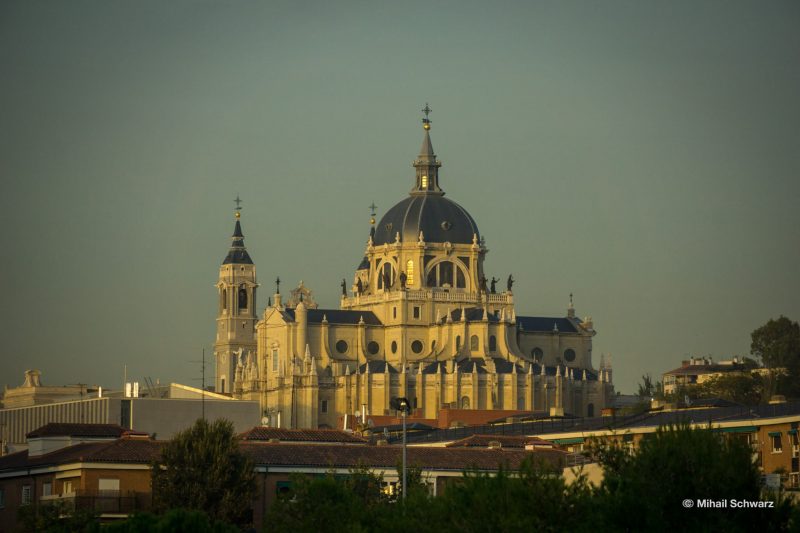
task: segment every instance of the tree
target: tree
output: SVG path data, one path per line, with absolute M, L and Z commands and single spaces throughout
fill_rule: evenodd
M 658 381 L 654 381 L 651 375 L 648 373 L 642 376 L 642 383 L 639 384 L 637 394 L 641 399 L 649 401 L 652 398 L 660 399 L 663 398 L 663 387 L 662 383 Z
M 681 386 L 672 397 L 675 401 L 682 401 L 686 397 L 693 399 L 704 399 L 717 398 L 746 405 L 756 405 L 769 398 L 768 383 L 761 375 L 747 371 L 741 373 L 735 372 L 715 376 L 702 383 L 685 385 Z
M 62 501 L 54 501 L 49 503 L 35 504 L 21 506 L 18 511 L 18 519 L 20 523 L 20 530 L 24 532 L 68 533 L 83 532 L 92 532 L 99 531 L 100 527 L 97 518 L 98 514 L 93 509 L 75 508 Z
M 210 423 L 204 419 L 198 419 L 192 427 L 181 432 L 164 446 L 160 459 L 153 464 L 153 505 L 155 510 L 160 511 L 177 508 L 191 509 L 205 512 L 213 520 L 228 522 L 242 526 L 251 523 L 251 508 L 255 493 L 255 486 L 253 465 L 239 450 L 232 423 L 221 419 Z
M 707 429 L 694 429 L 687 424 L 665 428 L 659 428 L 653 436 L 642 441 L 637 452 L 632 454 L 618 443 L 601 443 L 594 446 L 593 451 L 604 469 L 604 480 L 599 492 L 597 504 L 603 506 L 605 518 L 604 529 L 619 531 L 778 531 L 786 526 L 791 505 L 784 501 L 776 502 L 776 509 L 704 508 L 686 508 L 697 506 L 698 500 L 762 500 L 759 471 L 752 459 L 752 451 L 747 443 L 740 439 L 727 437 Z M 683 504 L 686 499 L 691 505 Z
M 382 490 L 383 476 L 372 474 L 366 466 L 353 469 L 347 476 L 336 476 L 331 472 L 323 477 L 316 477 L 298 474 L 292 476 L 292 492 L 278 499 L 269 510 L 265 523 L 270 531 L 285 531 L 317 533 L 323 531 L 369 531 L 376 530 L 374 519 L 384 514 L 392 514 L 397 505 L 388 505 L 388 499 Z
M 217 521 L 213 521 L 204 513 L 200 511 L 190 511 L 183 509 L 174 509 L 158 517 L 149 513 L 143 513 L 135 515 L 127 520 L 104 525 L 102 530 L 97 529 L 103 533 L 173 533 L 177 532 L 206 533 L 236 533 L 242 530 L 232 525 Z
M 778 371 L 773 375 L 776 392 L 781 394 L 796 395 L 800 394 L 800 325 L 781 315 L 777 320 L 771 319 L 764 325 L 753 331 L 751 335 L 751 353 L 760 358 L 764 365 L 769 368 Z

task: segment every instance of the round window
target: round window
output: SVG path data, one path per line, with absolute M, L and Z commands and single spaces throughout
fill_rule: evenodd
M 412 351 L 416 354 L 419 354 L 422 350 L 423 348 L 423 344 L 420 340 L 416 340 L 411 343 L 411 347 Z
M 367 346 L 367 348 L 370 354 L 374 355 L 378 353 L 380 348 L 379 344 L 378 343 L 374 341 L 370 341 Z
M 396 353 L 397 349 L 397 345 L 396 341 L 392 341 L 391 345 L 391 349 L 392 353 Z
M 541 362 L 543 356 L 543 352 L 542 349 L 537 347 L 537 348 L 532 349 L 531 354 L 531 355 L 536 361 L 540 361 Z
M 339 340 L 336 344 L 336 348 L 337 352 L 343 354 L 347 352 L 348 348 L 348 344 L 347 342 L 343 340 Z
M 564 353 L 564 357 L 567 362 L 571 362 L 575 360 L 576 355 L 574 350 L 572 349 L 566 349 Z

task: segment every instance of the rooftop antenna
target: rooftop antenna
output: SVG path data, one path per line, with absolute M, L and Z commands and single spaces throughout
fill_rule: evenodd
M 195 360 L 189 362 L 196 363 L 201 363 L 201 379 L 201 407 L 202 419 L 205 420 L 206 419 L 205 412 L 205 398 L 206 394 L 205 375 L 206 368 L 205 357 L 205 347 L 202 350 L 202 359 L 199 361 Z M 194 378 L 196 381 L 198 378 Z

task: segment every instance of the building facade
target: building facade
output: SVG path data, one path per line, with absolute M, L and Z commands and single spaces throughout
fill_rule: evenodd
M 339 309 L 320 309 L 302 283 L 285 302 L 278 289 L 257 324 L 252 313 L 255 302 L 255 269 L 244 247 L 238 212 L 233 245 L 220 270 L 217 346 L 218 390 L 226 390 L 221 381 L 234 373 L 233 395 L 238 398 L 259 400 L 270 425 L 297 428 L 335 427 L 340 416 L 389 415 L 391 397 L 409 397 L 417 416 L 434 419 L 441 408 L 546 411 L 596 417 L 613 397 L 611 364 L 592 365 L 592 342 L 595 332 L 591 318 L 578 319 L 571 299 L 564 317 L 517 316 L 511 274 L 504 280 L 485 277 L 484 262 L 489 251 L 474 219 L 462 206 L 446 198 L 438 177 L 441 164 L 434 152 L 430 135 L 430 122 L 425 118 L 422 148 L 415 162 L 413 186 L 408 196 L 389 210 L 377 224 L 373 215 L 365 251 L 349 288 L 343 279 Z M 241 310 L 241 301 L 231 300 L 231 290 L 245 297 L 247 315 L 234 324 L 229 316 Z

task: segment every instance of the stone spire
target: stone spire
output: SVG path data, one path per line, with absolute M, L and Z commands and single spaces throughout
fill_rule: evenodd
M 416 170 L 415 184 L 411 192 L 413 194 L 432 194 L 443 195 L 444 193 L 439 186 L 438 179 L 438 170 L 441 166 L 441 162 L 436 160 L 436 156 L 433 149 L 430 135 L 431 121 L 428 116 L 432 110 L 426 102 L 425 108 L 421 111 L 426 115 L 422 120 L 424 132 L 423 140 L 419 155 L 413 164 Z

